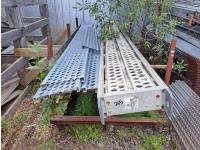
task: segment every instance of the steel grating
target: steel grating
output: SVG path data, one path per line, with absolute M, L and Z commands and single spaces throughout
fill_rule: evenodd
M 86 27 L 81 27 L 70 44 L 51 70 L 42 83 L 41 86 L 45 86 L 49 84 L 53 84 L 67 81 L 71 80 L 75 80 L 77 78 L 81 78 L 79 79 L 84 80 L 85 74 L 86 73 L 88 57 L 89 53 L 89 49 L 87 48 L 82 48 L 82 42 L 83 40 L 82 35 L 84 35 L 86 31 Z
M 99 80 L 98 95 L 98 104 L 99 112 L 102 124 L 106 123 L 105 122 L 105 118 L 109 116 L 124 114 L 129 113 L 146 111 L 155 110 L 159 110 L 164 104 L 166 95 L 164 94 L 168 88 L 156 73 L 138 50 L 133 44 L 127 36 L 120 34 L 116 40 L 111 40 L 107 41 L 105 46 L 102 45 L 101 52 Z
M 44 87 L 39 88 L 37 92 L 36 93 L 33 98 L 36 99 L 42 98 L 45 97 L 56 94 L 66 93 L 70 93 L 74 91 L 80 91 L 81 86 L 81 82 L 78 78 L 77 80 L 73 80 L 60 83 L 51 84 Z
M 142 65 L 140 60 L 137 58 L 128 44 L 125 40 L 121 34 L 117 40 L 117 42 L 119 49 L 119 50 L 122 56 L 123 61 L 127 70 L 128 76 L 130 79 L 132 85 L 134 90 L 140 89 L 144 89 L 144 90 L 148 88 L 156 87 L 155 83 L 153 82 L 151 77 L 148 75 L 146 71 Z
M 127 84 L 123 75 L 122 67 L 121 66 L 119 62 L 120 62 L 114 41 L 108 41 L 106 44 L 106 50 L 107 48 L 106 55 L 106 60 L 105 58 L 106 65 L 107 83 L 108 84 L 107 88 L 107 92 L 115 92 L 124 91 L 128 89 Z
M 99 58 L 100 52 L 96 46 L 96 49 L 95 49 L 84 47 L 83 44 L 84 35 L 93 36 L 92 34 L 87 34 L 88 30 L 88 28 L 93 28 L 93 26 L 89 25 L 82 25 L 66 49 L 58 60 L 54 66 L 43 81 L 42 80 L 41 86 L 33 98 L 37 99 L 55 94 L 66 93 L 70 93 L 74 91 L 86 90 L 95 89 L 97 88 L 98 75 L 99 65 Z M 88 45 L 88 47 L 94 47 L 89 45 Z M 88 37 L 89 40 L 92 37 Z M 94 32 L 96 31 L 95 29 Z
M 179 136 L 186 148 L 187 149 L 193 149 L 195 150 L 200 149 L 200 143 L 199 139 L 200 135 L 200 112 L 199 114 L 200 108 L 200 103 L 199 105 L 200 98 L 185 82 L 181 81 L 177 81 L 171 84 L 170 86 L 170 90 L 171 90 L 174 97 L 171 101 L 172 105 L 171 111 L 169 117 L 172 122 L 173 125 Z

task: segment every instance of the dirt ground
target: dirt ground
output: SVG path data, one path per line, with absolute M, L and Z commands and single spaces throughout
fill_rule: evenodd
M 88 139 L 81 138 L 74 133 L 70 126 L 65 126 L 59 127 L 52 124 L 48 124 L 47 126 L 41 127 L 39 121 L 42 116 L 42 109 L 40 103 L 34 103 L 34 102 L 29 95 L 23 102 L 14 117 L 3 122 L 2 123 L 2 145 L 1 149 L 4 150 L 62 150 L 98 150 L 102 149 L 109 150 L 117 149 L 121 150 L 124 149 L 129 150 L 152 149 L 164 149 L 169 150 L 176 149 L 180 149 L 177 143 L 176 135 L 169 126 L 147 127 L 141 126 L 123 127 L 105 126 L 107 127 L 98 126 L 102 129 L 96 133 L 98 134 L 93 136 L 97 136 L 96 140 Z M 90 132 L 83 136 L 87 136 L 87 134 L 93 134 Z

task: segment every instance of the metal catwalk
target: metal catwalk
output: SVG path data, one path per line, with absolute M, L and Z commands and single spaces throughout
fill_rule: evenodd
M 82 25 L 70 43 L 61 56 L 50 71 L 44 80 L 42 81 L 41 86 L 33 98 L 36 99 L 55 94 L 64 93 L 70 93 L 74 91 L 97 89 L 98 78 L 99 62 L 100 55 L 99 44 L 100 43 L 97 35 L 98 35 L 94 24 L 92 25 Z
M 146 60 L 138 50 L 133 44 L 128 37 L 121 34 L 119 34 L 119 37 L 113 40 L 106 41 L 106 45 L 102 45 L 100 63 L 99 85 L 98 90 L 98 106 L 102 124 L 106 123 L 105 122 L 105 118 L 115 115 L 137 112 L 149 111 L 152 110 L 157 110 L 161 109 L 165 102 L 165 92 L 168 88 L 162 80 L 157 74 Z

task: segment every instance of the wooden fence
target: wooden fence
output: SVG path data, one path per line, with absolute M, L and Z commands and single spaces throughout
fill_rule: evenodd
M 85 0 L 48 0 L 49 21 L 50 29 L 51 29 L 55 32 L 52 34 L 54 39 L 59 35 L 59 32 L 63 32 L 66 28 L 67 24 L 70 24 L 70 29 L 72 34 L 76 29 L 76 27 L 75 18 L 77 17 L 80 24 L 88 22 L 93 22 L 95 21 L 93 17 L 90 17 L 89 12 L 84 10 L 80 11 L 74 8 L 75 7 L 77 6 L 77 2 L 82 3 L 84 3 Z M 38 5 L 33 5 L 24 7 L 19 8 L 21 9 L 22 16 L 27 17 L 39 17 L 40 15 L 40 10 Z M 35 35 L 41 35 L 41 31 L 39 28 L 38 30 L 31 33 L 31 35 L 37 36 Z M 2 16 L 5 16 L 5 11 L 3 7 L 2 8 L 1 13 L 2 11 Z M 94 0 L 87 0 L 92 2 L 96 0 Z

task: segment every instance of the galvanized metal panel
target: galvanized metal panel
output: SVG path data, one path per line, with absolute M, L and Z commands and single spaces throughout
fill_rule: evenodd
M 200 3 L 195 4 L 195 3 L 194 1 L 192 5 L 190 4 L 191 5 L 187 4 L 175 3 L 175 7 L 182 9 L 184 9 L 190 11 L 196 12 L 200 12 Z
M 131 48 L 125 40 L 121 34 L 117 40 L 117 42 L 119 49 L 119 50 L 122 56 L 123 61 L 127 71 L 129 79 L 130 79 L 132 85 L 134 90 L 140 89 L 144 89 L 145 90 L 148 88 L 156 87 L 156 86 L 152 79 L 148 74 L 142 65 L 140 60 L 136 57 Z
M 89 55 L 88 66 L 87 74 L 86 79 L 81 88 L 81 89 L 86 90 L 88 90 L 97 89 L 98 83 L 99 68 L 100 58 L 100 52 L 95 50 L 90 49 Z
M 100 50 L 100 40 L 98 40 L 97 30 L 96 29 L 95 24 L 90 23 L 91 27 L 89 28 L 87 28 L 86 34 L 85 34 L 82 46 L 85 47 L 96 50 Z
M 176 46 L 179 50 L 184 52 L 196 58 L 200 59 L 200 48 L 197 47 L 177 37 L 170 34 L 168 34 L 165 39 L 167 42 L 171 42 L 172 39 L 176 39 L 177 44 L 176 45 Z
M 83 44 L 83 38 L 85 34 L 89 36 L 94 36 L 91 34 L 86 34 L 87 30 L 87 28 L 94 28 L 90 25 L 82 25 L 66 49 L 43 81 L 40 88 L 37 92 L 34 97 L 36 99 L 55 94 L 66 93 L 70 93 L 74 91 L 97 89 L 98 79 L 99 63 L 100 51 L 83 47 L 82 42 Z M 86 37 L 90 39 L 92 37 Z M 89 44 L 88 47 L 92 47 Z
M 164 103 L 166 96 L 164 91 L 168 89 L 167 87 L 160 78 L 155 72 L 129 39 L 127 39 L 121 33 L 116 40 L 106 41 L 106 46 L 102 48 L 101 53 L 101 57 L 100 75 L 100 79 L 98 93 L 98 105 L 101 121 L 103 125 L 105 123 L 105 119 L 109 116 L 129 113 L 146 111 L 157 110 L 161 109 L 161 108 Z
M 106 89 L 105 89 L 107 93 L 114 92 L 116 92 L 128 90 L 128 86 L 126 81 L 125 80 L 125 79 L 122 66 L 120 64 L 120 59 L 119 59 L 117 50 L 114 41 L 107 41 L 106 44 L 106 55 L 105 59 L 106 67 L 105 65 L 106 69 L 105 73 L 107 78 L 106 84 L 107 83 Z
M 78 78 L 77 80 L 72 80 L 60 83 L 58 83 L 50 84 L 44 87 L 39 88 L 37 92 L 36 93 L 33 98 L 36 99 L 47 97 L 55 94 L 70 93 L 74 91 L 80 91 L 81 86 L 81 82 Z
M 194 37 L 192 37 L 194 36 L 188 33 L 183 32 L 179 30 L 178 31 L 177 29 L 175 34 L 178 38 L 179 37 L 188 42 L 199 48 L 200 48 L 200 37 L 199 35 L 199 39 Z
M 200 103 L 199 105 L 200 97 L 183 81 L 177 81 L 171 84 L 170 86 L 170 90 L 171 90 L 174 97 L 171 101 L 172 105 L 172 106 L 169 118 L 171 119 L 173 125 L 184 145 L 188 150 L 191 149 L 196 149 L 194 150 L 200 149 L 200 143 L 199 139 L 200 135 L 200 112 L 199 114 L 200 108 Z
M 77 78 L 82 79 L 80 80 L 85 80 L 85 76 L 87 67 L 88 56 L 89 54 L 89 50 L 88 48 L 84 48 L 82 47 L 83 35 L 86 34 L 86 27 L 82 26 L 77 33 L 74 38 L 69 45 L 62 55 L 56 63 L 42 83 L 41 86 L 45 86 L 49 84 L 61 82 L 64 82 L 70 80 L 74 80 Z

